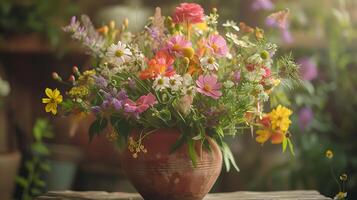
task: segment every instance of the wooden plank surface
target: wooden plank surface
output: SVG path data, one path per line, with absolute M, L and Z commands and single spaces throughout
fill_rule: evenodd
M 203 200 L 330 200 L 332 199 L 323 196 L 316 191 L 287 191 L 265 192 L 257 192 L 239 191 L 241 192 L 221 193 L 216 193 L 208 194 Z M 53 191 L 46 194 L 35 199 L 36 200 L 144 200 L 140 195 L 132 193 L 111 193 L 95 191 L 87 192 L 61 191 Z

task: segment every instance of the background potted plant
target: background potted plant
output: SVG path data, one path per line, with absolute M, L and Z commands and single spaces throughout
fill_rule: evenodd
M 58 89 L 45 89 L 46 97 L 42 99 L 46 112 L 52 113 L 84 115 L 90 113 L 95 115 L 96 119 L 89 128 L 90 139 L 103 133 L 111 140 L 117 142 L 123 149 L 121 156 L 123 169 L 141 195 L 146 199 L 202 199 L 209 191 L 219 175 L 223 160 L 228 172 L 232 166 L 238 171 L 233 155 L 223 138 L 241 133 L 248 129 L 257 128 L 255 141 L 262 144 L 269 140 L 274 144 L 281 144 L 284 152 L 288 147 L 293 152 L 289 129 L 291 110 L 280 105 L 269 113 L 264 113 L 264 102 L 268 101 L 271 90 L 282 82 L 286 84 L 298 82 L 298 68 L 289 55 L 274 59 L 277 46 L 267 41 L 262 30 L 258 28 L 252 28 L 242 23 L 238 26 L 232 21 L 228 21 L 219 27 L 217 10 L 213 9 L 209 15 L 205 15 L 200 5 L 192 3 L 183 3 L 175 9 L 172 17 L 163 17 L 159 8 L 141 33 L 132 33 L 128 31 L 129 23 L 127 19 L 118 29 L 114 21 L 96 30 L 87 16 L 82 16 L 79 22 L 74 16 L 70 24 L 63 29 L 71 34 L 73 38 L 81 42 L 96 61 L 92 69 L 81 72 L 77 67 L 73 67 L 73 74 L 67 82 L 70 86 L 65 100 Z M 280 15 L 272 16 L 273 23 L 283 27 L 285 12 Z M 61 82 L 65 81 L 56 73 L 54 78 Z

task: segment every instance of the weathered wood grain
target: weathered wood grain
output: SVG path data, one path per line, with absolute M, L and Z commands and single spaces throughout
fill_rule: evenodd
M 316 191 L 287 191 L 265 192 L 257 192 L 239 191 L 241 192 L 221 193 L 213 193 L 206 196 L 204 200 L 330 200 L 332 199 L 323 196 Z M 144 199 L 137 194 L 115 192 L 117 193 L 98 192 L 94 191 L 88 192 L 60 191 L 53 191 L 46 194 L 35 199 L 36 200 L 142 200 Z

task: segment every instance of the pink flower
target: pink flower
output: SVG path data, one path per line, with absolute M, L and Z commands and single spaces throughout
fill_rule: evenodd
M 157 103 L 156 97 L 151 93 L 149 93 L 149 94 L 141 96 L 136 102 L 133 101 L 129 99 L 128 98 L 124 106 L 124 110 L 126 113 L 130 113 L 134 115 L 137 118 L 139 118 L 139 114 L 145 111 Z
M 170 39 L 167 43 L 167 47 L 171 53 L 172 52 L 177 53 L 181 55 L 183 49 L 189 47 L 191 47 L 191 42 L 187 41 L 184 36 L 180 35 L 176 35 L 171 38 Z
M 215 35 L 210 35 L 207 41 L 207 46 L 213 54 L 219 57 L 223 57 L 224 56 L 228 53 L 228 48 L 225 39 L 221 36 L 217 34 L 213 34 Z
M 202 7 L 198 4 L 192 3 L 181 3 L 179 7 L 176 7 L 174 13 L 173 18 L 173 22 L 176 23 L 188 23 L 193 24 L 200 23 L 204 21 L 204 11 Z
M 211 97 L 214 99 L 218 99 L 222 94 L 222 92 L 218 90 L 221 88 L 221 84 L 217 82 L 217 77 L 213 75 L 204 75 L 206 76 L 200 75 L 197 80 L 196 83 L 198 87 L 197 90 L 200 93 Z
M 270 1 L 272 0 L 254 0 L 254 3 L 253 1 L 251 8 L 252 6 L 252 9 L 256 11 L 257 10 L 270 10 L 274 9 L 274 4 Z

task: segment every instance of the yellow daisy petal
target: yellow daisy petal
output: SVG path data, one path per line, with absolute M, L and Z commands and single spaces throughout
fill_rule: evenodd
M 46 95 L 51 98 L 52 98 L 53 94 L 53 93 L 52 89 L 48 88 L 46 88 L 45 91 Z
M 42 98 L 42 103 L 45 103 L 46 104 L 50 102 L 52 100 L 49 98 Z
M 51 112 L 52 109 L 54 104 L 52 103 L 48 103 L 45 107 L 45 111 L 47 112 Z
M 60 95 L 60 91 L 58 89 L 54 89 L 53 92 L 53 96 L 51 96 L 55 99 Z

